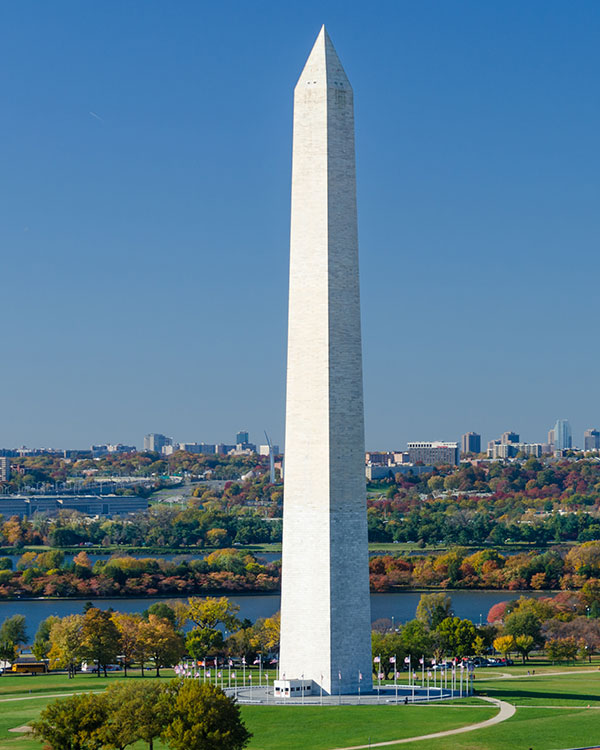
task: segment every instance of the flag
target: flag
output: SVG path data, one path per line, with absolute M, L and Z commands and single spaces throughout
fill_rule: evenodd
M 200 675 L 200 673 L 198 672 L 195 673 L 195 678 L 198 679 L 199 679 Z
M 419 664 L 424 665 L 424 658 L 420 658 L 419 660 Z
M 214 663 L 215 669 L 218 665 L 217 658 L 214 659 Z
M 395 672 L 395 677 L 396 679 L 400 678 L 400 674 L 399 672 Z
M 379 672 L 378 675 L 378 679 L 380 680 L 384 678 L 384 676 L 383 672 Z
M 203 667 L 207 666 L 206 665 L 205 661 L 203 660 L 199 662 L 199 665 Z
M 373 661 L 375 662 L 373 663 L 380 663 L 381 660 L 379 656 L 375 656 L 377 657 L 374 657 Z
M 233 665 L 233 660 L 229 659 L 228 664 L 229 667 L 232 667 Z
M 435 666 L 437 662 L 436 661 L 435 659 L 432 659 L 432 666 Z
M 252 673 L 249 673 L 249 681 L 252 681 Z
M 245 657 L 242 657 L 242 665 L 246 665 L 246 661 Z
M 220 678 L 222 677 L 222 673 L 220 670 L 217 674 L 217 677 Z
M 270 664 L 276 664 L 278 663 L 278 659 L 277 658 L 273 658 L 272 660 L 271 658 Z
M 253 661 L 253 665 L 260 665 L 260 660 L 261 659 L 257 658 Z
M 359 671 L 359 675 L 358 676 L 359 682 L 362 681 L 363 677 L 362 672 Z
M 410 664 L 411 658 L 408 656 L 404 658 L 404 663 L 406 664 Z
M 234 679 L 236 679 L 236 674 L 237 673 L 233 672 L 232 671 L 231 676 Z
M 340 670 L 338 673 L 338 678 L 341 682 L 342 677 L 341 672 Z
M 211 672 L 209 668 L 206 673 L 208 678 L 210 678 L 211 674 Z
M 389 660 L 390 664 L 395 664 L 396 662 L 396 657 L 394 656 L 392 657 L 390 657 Z

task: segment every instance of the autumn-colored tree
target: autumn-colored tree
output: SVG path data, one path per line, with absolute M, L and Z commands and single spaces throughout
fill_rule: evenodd
M 227 630 L 233 630 L 239 625 L 239 621 L 237 617 L 240 608 L 238 604 L 233 603 L 226 597 L 222 597 L 218 598 L 212 597 L 201 598 L 197 597 L 188 598 L 187 618 L 197 626 L 201 628 L 209 628 L 213 629 L 222 624 Z
M 553 661 L 560 661 L 564 660 L 573 661 L 576 657 L 579 650 L 579 646 L 575 638 L 571 637 L 561 638 L 551 639 L 546 642 L 545 648 L 548 658 Z
M 523 663 L 524 664 L 530 653 L 533 649 L 535 645 L 534 638 L 530 635 L 519 635 L 514 639 L 515 643 L 515 649 L 521 654 Z
M 511 652 L 515 650 L 515 640 L 512 635 L 503 635 L 505 636 L 500 636 L 494 639 L 493 644 L 495 650 L 503 654 L 507 660 Z
M 278 612 L 274 615 L 267 618 L 261 618 L 255 622 L 252 628 L 252 643 L 254 647 L 258 652 L 265 653 L 278 649 L 280 638 L 280 613 Z
M 167 620 L 150 614 L 147 622 L 141 622 L 138 631 L 140 644 L 149 658 L 153 661 L 157 677 L 160 677 L 160 668 L 173 665 L 177 663 L 185 651 L 185 644 L 182 636 L 175 631 L 171 623 Z
M 83 626 L 84 616 L 75 614 L 62 618 L 52 624 L 49 637 L 51 646 L 48 655 L 51 667 L 67 669 L 69 678 L 73 678 L 76 673 L 78 664 L 82 659 L 83 639 Z
M 139 656 L 139 627 L 142 620 L 142 616 L 136 614 L 122 613 L 112 613 L 112 619 L 116 626 L 119 633 L 119 652 L 122 657 L 125 677 L 127 677 L 127 670 Z

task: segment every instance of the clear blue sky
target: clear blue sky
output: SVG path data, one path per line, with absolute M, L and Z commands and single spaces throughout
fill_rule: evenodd
M 292 109 L 292 90 L 321 24 L 325 22 L 355 90 L 367 443 L 370 448 L 400 448 L 410 439 L 454 439 L 467 429 L 481 432 L 486 440 L 510 428 L 529 440 L 542 440 L 558 416 L 570 418 L 578 444 L 584 428 L 600 424 L 598 322 L 599 270 L 600 3 L 595 0 L 462 1 L 288 2 L 44 1 L 0 4 L 1 111 L 0 264 L 2 299 L 0 445 L 86 446 L 93 442 L 141 443 L 144 432 L 159 431 L 181 440 L 227 441 L 244 426 L 258 442 L 265 427 L 282 444 L 283 432 Z

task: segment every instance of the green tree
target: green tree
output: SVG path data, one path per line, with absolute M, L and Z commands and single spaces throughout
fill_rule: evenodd
M 201 659 L 210 654 L 219 653 L 224 649 L 224 641 L 222 631 L 205 628 L 195 628 L 186 635 L 186 648 L 189 654 L 196 660 Z
M 416 618 L 427 626 L 431 630 L 435 630 L 440 623 L 445 619 L 453 615 L 451 597 L 442 592 L 428 594 L 422 594 L 416 609 Z
M 203 684 L 193 680 L 186 680 L 176 688 L 177 692 L 172 707 L 172 718 L 164 733 L 164 737 L 171 750 L 242 750 L 248 743 L 252 735 L 246 728 L 241 719 L 239 706 L 232 697 L 228 697 L 217 687 L 209 683 Z
M 411 656 L 413 665 L 417 663 L 418 658 L 423 656 L 427 657 L 431 656 L 433 652 L 434 644 L 431 634 L 423 622 L 416 620 L 412 620 L 405 624 L 400 631 L 400 637 L 406 654 Z
M 177 627 L 177 619 L 175 611 L 171 606 L 163 602 L 155 602 L 143 612 L 143 616 L 146 620 L 151 613 L 161 618 L 169 620 L 174 627 Z
M 108 718 L 99 733 L 105 747 L 120 750 L 140 740 L 147 742 L 151 750 L 155 739 L 159 737 L 165 729 L 169 721 L 168 703 L 162 700 L 165 690 L 160 683 L 142 681 L 140 682 L 121 682 L 109 686 L 106 692 L 106 699 L 108 707 Z
M 34 654 L 39 661 L 47 657 L 51 647 L 50 634 L 52 626 L 60 619 L 56 616 L 52 615 L 41 622 L 36 633 L 32 648 Z
M 523 611 L 517 610 L 506 617 L 504 625 L 504 634 L 513 636 L 515 639 L 519 636 L 523 635 L 532 636 L 534 645 L 541 645 L 543 642 L 541 631 L 541 622 L 538 616 L 532 611 Z
M 103 746 L 99 733 L 107 719 L 107 703 L 104 695 L 93 695 L 88 693 L 75 695 L 68 698 L 55 701 L 43 709 L 38 720 L 32 723 L 32 729 L 34 736 L 45 742 L 47 747 L 57 750 L 100 750 Z
M 0 642 L 5 643 L 11 643 L 15 648 L 25 643 L 27 639 L 26 628 L 26 619 L 24 615 L 20 614 L 16 614 L 6 618 L 0 627 Z
M 466 619 L 462 620 L 457 617 L 447 617 L 438 626 L 435 631 L 440 639 L 440 644 L 444 653 L 455 656 L 461 657 L 473 653 L 473 646 L 477 633 L 472 621 Z
M 99 677 L 102 669 L 107 677 L 106 666 L 115 661 L 119 651 L 120 633 L 112 619 L 111 613 L 92 607 L 86 613 L 83 620 L 83 632 L 82 653 L 83 657 L 96 662 L 98 667 L 97 673 Z

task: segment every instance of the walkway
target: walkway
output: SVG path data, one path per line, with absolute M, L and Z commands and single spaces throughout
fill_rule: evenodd
M 423 740 L 435 739 L 468 732 L 489 727 L 513 717 L 517 709 L 512 704 L 492 698 L 480 698 L 492 704 L 500 709 L 497 715 L 492 718 L 485 721 L 451 730 L 447 730 L 435 733 L 381 742 L 373 743 L 366 745 L 352 746 L 340 748 L 335 748 L 335 750 L 361 750 L 371 748 L 390 746 Z

